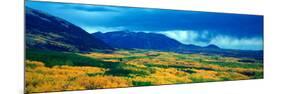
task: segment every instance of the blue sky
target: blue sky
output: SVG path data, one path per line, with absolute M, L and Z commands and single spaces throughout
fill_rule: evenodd
M 90 33 L 99 32 L 109 32 L 123 30 L 128 30 L 134 32 L 147 32 L 163 34 L 180 42 L 186 44 L 193 44 L 201 46 L 205 46 L 210 44 L 214 44 L 222 48 L 231 49 L 254 50 L 263 50 L 263 16 L 251 15 L 230 14 L 220 13 L 201 12 L 187 11 L 165 10 L 157 9 L 135 8 L 122 7 L 102 6 L 93 5 L 73 4 L 56 3 L 38 2 L 27 1 L 26 6 L 31 8 L 36 9 L 61 18 L 66 20 L 82 28 Z

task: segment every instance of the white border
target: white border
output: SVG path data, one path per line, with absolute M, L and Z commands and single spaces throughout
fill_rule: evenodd
M 264 32 L 265 46 L 265 79 L 261 80 L 234 81 L 226 82 L 201 83 L 195 84 L 170 85 L 164 86 L 138 87 L 117 89 L 88 90 L 82 91 L 60 92 L 56 94 L 69 94 L 280 94 L 281 74 L 280 76 L 281 68 L 280 58 L 281 48 L 281 32 L 280 25 L 281 27 L 280 1 L 276 0 L 186 0 L 187 1 L 181 0 L 63 0 L 67 2 L 91 2 L 97 4 L 115 5 L 130 6 L 163 8 L 176 9 L 221 12 L 234 13 L 249 14 L 262 14 L 265 18 L 265 28 Z M 1 11 L 0 20 L 1 31 L 0 34 L 0 54 L 1 58 L 0 67 L 0 90 L 1 94 L 23 94 L 23 46 L 23 33 L 24 29 L 23 14 L 23 0 L 6 0 L 1 2 L 0 11 Z M 193 1 L 195 1 L 201 5 L 195 4 L 194 7 L 188 6 Z M 62 0 L 52 0 L 55 1 L 64 1 Z M 209 6 L 218 6 L 214 8 Z M 141 2 L 147 2 L 145 3 L 139 3 Z M 202 6 L 207 4 L 208 6 Z M 148 3 L 153 2 L 155 3 Z

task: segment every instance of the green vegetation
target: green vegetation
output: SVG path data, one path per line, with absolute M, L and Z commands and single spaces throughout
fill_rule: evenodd
M 95 59 L 93 58 L 82 56 L 78 54 L 75 53 L 63 52 L 50 51 L 44 50 L 37 50 L 31 49 L 33 50 L 27 50 L 26 53 L 26 59 L 28 60 L 39 61 L 44 62 L 45 66 L 50 67 L 61 65 L 76 66 L 94 66 L 106 68 L 112 68 L 117 66 L 121 63 L 112 63 Z
M 263 64 L 255 63 L 248 63 L 234 62 L 200 62 L 204 64 L 209 64 L 218 65 L 224 67 L 239 68 L 262 68 L 263 66 Z
M 26 50 L 26 89 L 27 93 L 30 92 L 58 91 L 65 90 L 81 90 L 86 89 L 109 88 L 139 86 L 161 85 L 166 84 L 193 83 L 201 82 L 224 81 L 234 80 L 257 79 L 263 78 L 263 64 L 256 60 L 241 58 L 226 57 L 215 55 L 187 54 L 182 54 L 170 52 L 164 52 L 148 50 L 142 50 L 138 49 L 132 50 L 118 50 L 109 53 L 100 51 L 88 53 L 78 53 L 62 52 L 31 49 Z

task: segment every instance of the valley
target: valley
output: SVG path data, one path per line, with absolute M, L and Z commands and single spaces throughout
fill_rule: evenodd
M 26 84 L 27 92 L 40 92 L 51 91 L 74 90 L 94 89 L 111 88 L 118 88 L 136 86 L 149 86 L 153 85 L 176 84 L 223 81 L 254 79 L 259 79 L 263 78 L 263 66 L 262 61 L 248 58 L 238 58 L 215 55 L 189 54 L 183 54 L 153 50 L 135 49 L 130 50 L 120 49 L 111 52 L 99 50 L 95 52 L 83 53 L 63 52 L 43 50 L 28 49 L 26 56 Z M 250 60 L 252 62 L 246 62 Z

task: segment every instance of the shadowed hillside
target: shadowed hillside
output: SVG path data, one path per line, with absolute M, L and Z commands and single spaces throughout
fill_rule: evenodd
M 35 48 L 52 50 L 63 51 L 76 51 L 74 52 L 83 51 L 90 51 L 93 49 L 111 49 L 111 47 L 106 44 L 102 41 L 94 37 L 79 27 L 78 27 L 71 23 L 64 20 L 36 10 L 30 8 L 26 8 L 25 19 L 26 17 L 25 27 L 26 25 L 26 44 L 27 48 Z

